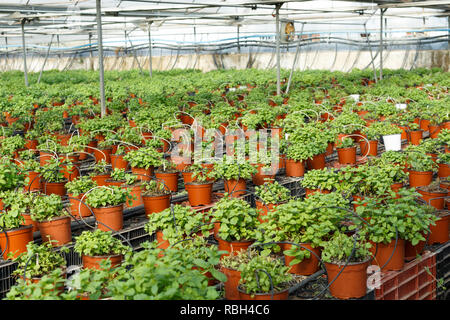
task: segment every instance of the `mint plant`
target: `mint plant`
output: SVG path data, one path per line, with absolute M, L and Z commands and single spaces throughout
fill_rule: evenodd
M 93 231 L 83 231 L 80 236 L 75 237 L 74 251 L 80 255 L 95 256 L 105 256 L 112 255 L 125 254 L 130 251 L 129 247 L 124 245 L 120 240 L 112 236 L 112 231 L 103 231 L 98 229 Z

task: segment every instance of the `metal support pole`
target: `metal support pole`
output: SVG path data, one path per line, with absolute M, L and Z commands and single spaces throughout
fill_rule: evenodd
M 240 53 L 240 27 L 241 26 L 237 25 L 237 43 L 238 53 Z
M 448 49 L 450 49 L 450 15 L 448 18 L 448 30 L 449 28 L 448 33 Z
M 104 117 L 106 114 L 105 92 L 104 79 L 103 53 L 102 38 L 101 12 L 101 0 L 96 0 L 96 21 L 97 27 L 98 47 L 99 69 L 100 79 L 101 111 L 101 117 Z
M 24 25 L 26 21 L 26 19 L 22 19 L 21 22 L 22 40 L 23 54 L 24 68 L 24 72 L 25 86 L 29 87 L 28 78 L 27 70 L 26 53 L 25 40 Z
M 305 23 L 302 22 L 302 25 L 299 37 L 296 48 L 296 52 L 294 58 L 288 81 L 286 92 L 286 94 L 288 94 L 290 87 L 294 69 L 296 64 L 299 52 L 301 40 L 302 40 L 302 35 Z
M 43 71 L 49 55 L 50 50 L 54 36 L 54 33 L 51 38 L 51 40 L 48 47 L 44 61 L 41 68 L 39 76 L 37 82 L 39 85 L 42 75 Z
M 6 53 L 6 70 L 8 66 L 9 65 L 8 60 L 9 60 L 8 47 L 8 39 L 5 35 L 5 39 Z
M 57 42 L 58 50 L 60 46 L 60 42 L 59 35 L 57 35 Z M 58 59 L 62 58 L 61 57 L 61 55 L 59 51 L 58 52 Z
M 152 49 L 151 32 L 151 26 L 152 22 L 151 20 L 148 24 L 148 32 L 149 50 L 149 74 L 151 78 L 152 76 Z
M 380 19 L 380 80 L 382 80 L 383 76 L 383 16 L 384 12 L 388 9 L 379 9 L 381 10 Z
M 280 80 L 280 35 L 279 16 L 279 10 L 282 4 L 277 4 L 276 7 L 276 49 L 277 77 L 277 95 L 280 95 L 281 91 Z
M 136 51 L 133 49 L 133 45 L 131 40 L 129 36 L 127 36 L 127 33 L 125 33 L 125 37 L 128 37 L 128 41 L 129 41 L 131 46 L 131 50 L 133 51 L 133 57 L 137 64 L 139 69 L 140 74 L 142 74 L 142 68 L 138 60 L 136 55 Z
M 371 58 L 371 62 L 374 74 L 374 81 L 377 82 L 377 76 L 376 69 L 375 67 L 373 54 L 371 45 L 369 40 L 369 36 L 367 32 L 366 24 L 364 24 L 365 33 L 366 37 L 367 43 L 368 44 Z
M 90 49 L 89 54 L 89 66 L 90 70 L 93 70 L 94 66 L 93 65 L 93 58 L 92 41 L 91 43 L 92 37 L 92 33 L 89 32 L 89 51 Z

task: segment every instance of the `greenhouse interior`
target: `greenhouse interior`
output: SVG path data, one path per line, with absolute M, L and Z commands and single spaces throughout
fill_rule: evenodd
M 1 0 L 0 5 L 0 228 L 0 294 L 2 300 L 213 300 L 224 303 L 233 300 L 343 300 L 449 300 L 450 268 L 449 218 L 450 214 L 450 1 L 388 0 L 329 1 L 219 0 Z M 266 315 L 270 309 L 254 309 Z

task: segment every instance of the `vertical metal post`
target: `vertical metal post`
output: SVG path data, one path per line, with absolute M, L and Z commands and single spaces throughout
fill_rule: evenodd
M 25 86 L 29 87 L 28 79 L 27 68 L 26 55 L 25 38 L 24 29 L 24 25 L 26 21 L 26 19 L 22 19 L 21 22 L 22 40 L 23 53 L 24 71 Z
M 6 70 L 9 64 L 8 61 L 9 60 L 8 47 L 8 40 L 7 36 L 5 36 L 5 40 L 6 52 Z
M 448 49 L 450 49 L 450 15 L 448 18 Z
M 240 25 L 237 25 L 237 43 L 238 53 L 240 53 Z
M 294 59 L 290 73 L 287 86 L 286 93 L 286 95 L 289 91 L 293 74 L 294 69 L 296 64 L 299 52 L 300 44 L 302 39 L 302 35 L 305 23 L 302 22 L 302 25 L 299 37 L 296 48 L 296 52 L 294 58 Z
M 92 41 L 91 43 L 92 38 L 92 34 L 93 33 L 89 32 L 89 66 L 90 70 L 93 70 L 93 58 Z
M 149 72 L 151 78 L 152 76 L 152 48 L 151 31 L 151 26 L 152 22 L 151 20 L 148 24 L 148 32 L 149 50 Z
M 373 54 L 371 45 L 369 40 L 369 36 L 367 32 L 366 24 L 364 24 L 365 33 L 366 37 L 367 43 L 368 44 L 371 58 L 371 62 L 374 74 L 374 81 L 377 82 L 377 76 L 376 69 L 375 67 Z
M 281 4 L 277 4 L 276 7 L 276 50 L 277 78 L 277 95 L 280 95 L 281 91 L 280 80 L 280 35 L 279 16 L 279 10 L 281 6 Z
M 49 55 L 50 50 L 54 36 L 54 33 L 51 38 L 51 40 L 48 47 L 44 61 L 41 68 L 39 76 L 37 82 L 39 85 L 42 75 L 43 71 Z
M 388 9 L 379 9 L 381 10 L 380 17 L 380 80 L 382 80 L 383 76 L 383 16 L 384 12 Z
M 59 50 L 60 44 L 60 42 L 59 35 L 57 35 L 57 44 Z M 60 51 L 58 50 L 58 59 L 62 58 L 61 57 Z
M 103 56 L 102 35 L 101 12 L 101 0 L 96 0 L 96 21 L 97 27 L 98 47 L 99 69 L 100 79 L 101 111 L 101 117 L 104 117 L 106 114 L 105 90 L 104 81 L 104 75 Z

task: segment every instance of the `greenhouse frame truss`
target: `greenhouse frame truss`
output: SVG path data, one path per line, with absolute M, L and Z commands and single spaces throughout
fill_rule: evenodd
M 149 77 L 153 76 L 152 49 L 160 45 L 152 39 L 152 28 L 181 28 L 194 27 L 216 26 L 236 26 L 237 37 L 224 42 L 208 43 L 199 43 L 171 45 L 164 44 L 168 48 L 176 48 L 178 53 L 181 50 L 191 50 L 197 53 L 215 49 L 210 47 L 230 48 L 235 46 L 240 53 L 241 47 L 254 45 L 270 48 L 276 56 L 277 84 L 277 94 L 281 94 L 280 65 L 280 47 L 295 48 L 295 54 L 287 85 L 288 92 L 300 49 L 314 41 L 338 42 L 347 42 L 338 36 L 308 35 L 304 30 L 305 24 L 354 25 L 364 30 L 365 38 L 358 43 L 369 49 L 375 81 L 383 78 L 383 61 L 385 17 L 412 18 L 424 19 L 428 17 L 447 18 L 450 25 L 450 0 L 434 1 L 378 0 L 332 1 L 343 4 L 338 6 L 319 7 L 311 5 L 316 1 L 232 0 L 171 0 L 167 1 L 149 0 L 20 0 L 19 4 L 7 0 L 0 2 L 0 32 L 5 42 L 0 54 L 5 58 L 20 51 L 23 57 L 24 81 L 28 87 L 27 50 L 45 52 L 45 58 L 42 64 L 38 83 L 50 54 L 55 52 L 52 48 L 53 42 L 63 36 L 74 40 L 82 38 L 88 39 L 88 44 L 58 50 L 58 54 L 78 52 L 89 53 L 91 58 L 94 51 L 98 53 L 101 113 L 103 117 L 106 113 L 104 81 L 104 48 L 103 39 L 125 35 L 125 42 L 131 45 L 125 49 L 132 51 L 141 72 L 143 72 L 136 57 L 136 51 L 146 49 L 149 56 Z M 268 24 L 275 24 L 276 32 L 267 35 L 267 40 L 256 41 L 250 36 L 239 36 L 241 26 Z M 402 39 L 394 41 L 390 40 L 392 45 L 415 42 L 421 44 L 444 42 L 450 43 L 449 26 L 438 28 L 419 29 L 414 32 L 437 31 L 446 32 L 445 35 L 410 40 Z M 288 43 L 282 43 L 280 26 L 284 20 L 300 24 L 300 32 L 294 31 L 293 40 Z M 134 32 L 145 33 L 147 43 L 133 44 L 130 34 Z M 379 18 L 379 30 L 367 29 L 367 20 Z M 404 11 L 410 8 L 424 8 L 420 15 L 415 11 Z M 12 46 L 8 41 L 20 39 L 22 43 Z M 379 75 L 373 61 L 379 56 Z M 369 39 L 368 34 L 378 34 L 378 39 Z M 10 51 L 9 48 L 15 46 L 16 50 Z

